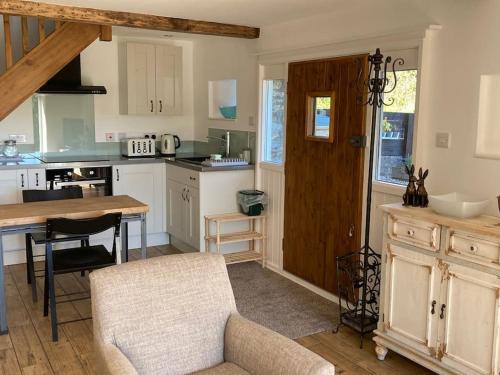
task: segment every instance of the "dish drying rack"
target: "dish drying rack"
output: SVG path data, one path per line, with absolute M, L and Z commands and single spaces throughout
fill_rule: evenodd
M 215 167 L 236 166 L 242 166 L 247 165 L 250 163 L 244 159 L 236 158 L 223 158 L 218 160 L 212 159 L 208 159 L 202 162 L 202 166 Z

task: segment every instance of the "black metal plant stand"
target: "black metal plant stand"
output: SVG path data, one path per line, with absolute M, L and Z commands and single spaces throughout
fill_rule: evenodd
M 364 335 L 371 332 L 376 328 L 379 317 L 379 306 L 381 257 L 369 246 L 371 211 L 374 154 L 375 144 L 375 136 L 378 112 L 382 105 L 391 105 L 392 101 L 384 102 L 383 95 L 395 90 L 397 83 L 397 77 L 394 69 L 396 64 L 400 65 L 404 64 L 403 59 L 397 58 L 392 63 L 393 84 L 390 88 L 387 69 L 392 60 L 390 56 L 384 58 L 378 47 L 375 53 L 368 57 L 369 64 L 368 79 L 362 83 L 362 89 L 368 91 L 368 98 L 364 105 L 372 105 L 372 111 L 367 197 L 366 202 L 365 234 L 364 245 L 357 251 L 341 256 L 336 257 L 337 267 L 337 284 L 338 288 L 340 320 L 333 332 L 336 333 L 342 325 L 348 326 L 360 333 L 361 339 L 360 347 L 362 347 Z M 345 308 L 340 304 L 344 300 Z

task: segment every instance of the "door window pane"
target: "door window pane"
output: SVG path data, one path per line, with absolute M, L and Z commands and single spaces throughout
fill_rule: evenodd
M 306 107 L 307 105 L 306 112 L 306 139 L 311 140 L 324 141 L 333 142 L 333 119 L 334 93 L 330 92 L 314 92 L 307 94 Z
M 268 162 L 281 164 L 283 161 L 284 130 L 285 85 L 285 81 L 280 79 L 278 80 L 264 80 L 263 83 L 263 155 L 263 161 Z
M 406 184 L 408 179 L 404 166 L 413 164 L 413 140 L 416 94 L 417 82 L 417 70 L 396 71 L 397 79 L 397 85 L 394 91 L 385 95 L 384 100 L 388 104 L 392 103 L 392 105 L 383 106 L 379 119 L 378 154 L 378 165 L 376 165 L 376 179 L 379 181 L 397 184 Z M 392 74 L 389 78 L 388 87 L 392 87 L 393 83 Z

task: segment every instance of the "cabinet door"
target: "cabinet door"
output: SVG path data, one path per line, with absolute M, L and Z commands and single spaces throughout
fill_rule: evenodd
M 128 195 L 148 205 L 150 210 L 147 214 L 147 233 L 159 233 L 164 231 L 163 226 L 164 188 L 163 178 L 164 168 L 164 164 L 145 164 L 121 165 L 113 167 L 113 195 Z M 140 235 L 140 222 L 132 222 L 129 226 L 129 233 L 132 235 Z
M 160 115 L 178 115 L 182 113 L 182 48 L 173 46 L 161 45 L 156 45 L 156 89 L 157 109 L 156 113 Z
M 0 204 L 11 204 L 22 203 L 22 190 L 27 189 L 28 187 L 27 174 L 27 170 L 4 170 L 0 172 Z M 24 235 L 11 235 L 3 237 L 3 247 L 5 251 L 21 249 L 25 247 Z
M 499 355 L 500 338 L 499 340 L 500 320 L 499 309 L 500 279 L 496 276 L 474 270 L 457 265 L 444 263 L 447 267 L 445 274 L 443 286 L 444 293 L 440 303 L 439 310 L 443 310 L 443 317 L 440 321 L 440 346 L 439 355 L 443 363 L 457 369 L 459 373 L 476 374 L 498 374 L 500 370 Z
M 28 183 L 29 189 L 44 190 L 46 190 L 46 181 L 45 170 L 43 169 L 30 169 L 27 171 L 28 175 Z
M 438 262 L 435 257 L 426 255 L 394 245 L 388 245 L 387 255 L 386 280 L 388 286 L 385 298 L 384 321 L 386 325 L 387 334 L 426 354 L 434 355 L 437 341 L 438 307 L 441 279 L 441 272 L 438 266 Z
M 168 178 L 167 183 L 167 232 L 182 241 L 186 241 L 187 212 L 186 195 L 186 186 Z
M 187 225 L 186 242 L 190 245 L 199 250 L 200 248 L 200 203 L 199 190 L 188 185 L 186 194 L 187 198 Z
M 135 43 L 127 43 L 127 95 L 128 97 L 127 114 L 156 114 L 155 75 L 155 45 Z

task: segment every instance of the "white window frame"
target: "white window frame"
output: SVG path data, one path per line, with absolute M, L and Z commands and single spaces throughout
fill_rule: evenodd
M 412 146 L 412 157 L 414 165 L 417 159 L 417 143 L 419 102 L 419 98 L 421 79 L 420 58 L 421 60 L 421 48 L 417 47 L 408 49 L 389 51 L 385 51 L 384 56 L 390 56 L 394 59 L 400 57 L 405 60 L 405 64 L 400 66 L 398 70 L 417 70 L 417 81 L 414 118 Z M 372 183 L 373 191 L 395 195 L 401 194 L 406 188 L 406 186 L 402 184 L 397 184 L 389 182 L 377 180 L 379 162 L 380 140 L 380 128 L 382 121 L 382 110 L 380 110 L 376 127 L 375 135 L 375 153 L 373 169 L 374 170 Z M 391 74 L 392 72 L 392 64 L 387 68 L 391 68 Z

